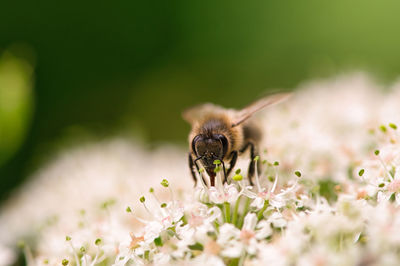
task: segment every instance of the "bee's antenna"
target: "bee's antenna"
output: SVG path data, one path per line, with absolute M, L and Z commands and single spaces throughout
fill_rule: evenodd
M 197 157 L 194 161 L 194 163 L 198 172 L 200 173 L 197 173 L 201 175 L 200 176 L 203 182 L 203 184 L 206 184 L 205 180 L 203 176 L 203 174 L 198 170 L 200 169 L 197 163 L 197 161 L 203 158 L 204 158 L 204 156 L 201 156 Z
M 204 157 L 205 156 L 201 156 L 197 157 L 194 161 L 195 165 L 196 163 L 196 162 Z

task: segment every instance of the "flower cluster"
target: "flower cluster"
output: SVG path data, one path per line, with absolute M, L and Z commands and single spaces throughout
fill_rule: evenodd
M 34 220 L 37 228 L 22 227 L 31 234 L 17 235 L 25 241 L 18 243 L 29 265 L 188 265 L 208 264 L 213 265 L 398 265 L 400 261 L 400 134 L 400 108 L 397 103 L 400 99 L 400 89 L 396 86 L 386 92 L 379 91 L 362 75 L 337 78 L 334 82 L 318 82 L 309 84 L 297 92 L 289 101 L 273 108 L 260 118 L 266 137 L 259 156 L 255 157 L 257 169 L 251 187 L 245 173 L 249 160 L 244 153 L 228 183 L 223 184 L 220 161 L 215 161 L 217 175 L 215 187 L 205 186 L 200 175 L 207 177 L 205 170 L 198 173 L 198 186 L 191 189 L 187 171 L 172 171 L 184 168 L 184 152 L 176 151 L 177 157 L 170 156 L 166 159 L 167 153 L 152 160 L 155 164 L 152 173 L 147 166 L 146 160 L 140 161 L 129 179 L 117 178 L 128 169 L 121 170 L 121 162 L 131 151 L 113 161 L 110 153 L 102 166 L 119 165 L 105 171 L 97 172 L 95 183 L 105 183 L 104 188 L 97 184 L 100 193 L 87 191 L 91 183 L 83 183 L 85 195 L 80 197 L 88 202 L 83 209 L 66 202 L 56 216 L 47 216 L 46 222 L 41 224 Z M 20 199 L 18 208 L 8 206 L 0 220 L 10 225 L 16 218 L 13 214 L 29 204 Z M 9 250 L 9 243 L 17 239 L 10 236 L 0 246 L 0 255 L 15 258 Z M 77 176 L 93 176 L 93 164 L 89 164 L 92 168 L 78 172 Z M 108 173 L 117 173 L 111 182 L 101 179 Z M 59 168 L 55 167 L 44 176 L 53 176 Z M 167 178 L 160 181 L 159 177 L 175 175 L 181 179 Z M 46 205 L 34 207 L 42 213 Z M 143 150 L 139 150 L 136 160 L 140 160 Z M 68 170 L 63 162 L 61 170 Z M 100 202 L 101 192 L 106 195 Z M 40 195 L 48 194 L 39 189 Z M 156 163 L 165 165 L 159 169 Z M 7 230 L 0 227 L 6 236 Z

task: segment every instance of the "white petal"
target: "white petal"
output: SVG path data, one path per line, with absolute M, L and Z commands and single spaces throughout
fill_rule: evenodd
M 244 223 L 242 229 L 250 231 L 253 231 L 257 223 L 257 215 L 254 213 L 249 213 L 245 216 L 244 221 Z

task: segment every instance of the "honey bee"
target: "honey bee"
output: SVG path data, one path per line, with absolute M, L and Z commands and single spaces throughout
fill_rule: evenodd
M 201 171 L 197 163 L 199 160 L 210 178 L 210 185 L 214 187 L 216 174 L 214 170 L 216 166 L 214 163 L 218 159 L 221 163 L 224 176 L 224 183 L 227 182 L 227 178 L 236 164 L 238 156 L 242 154 L 248 149 L 250 149 L 250 163 L 248 169 L 248 175 L 249 183 L 253 185 L 252 179 L 255 171 L 255 162 L 254 158 L 259 154 L 258 146 L 262 137 L 262 132 L 257 123 L 249 118 L 256 112 L 266 107 L 280 102 L 289 97 L 290 93 L 279 93 L 263 98 L 249 105 L 241 110 L 227 109 L 220 106 L 209 103 L 204 104 L 193 107 L 183 112 L 183 118 L 191 124 L 192 128 L 189 137 L 189 141 L 190 151 L 188 157 L 191 174 L 196 184 L 197 182 L 196 173 Z M 229 168 L 226 169 L 225 164 L 229 160 Z

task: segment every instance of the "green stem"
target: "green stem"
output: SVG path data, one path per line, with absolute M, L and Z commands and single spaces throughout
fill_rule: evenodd
M 230 211 L 230 203 L 228 202 L 224 202 L 225 216 L 225 220 L 228 224 L 229 223 L 231 222 Z
M 244 263 L 246 256 L 246 252 L 243 250 L 238 263 L 238 266 L 243 266 L 244 264 Z
M 219 233 L 219 223 L 216 221 L 214 221 L 214 225 L 217 233 Z
M 240 207 L 241 196 L 239 196 L 235 204 L 233 216 L 232 221 L 232 225 L 233 223 L 236 227 L 237 226 L 236 222 L 237 224 L 238 213 L 239 205 Z
M 243 225 L 244 221 L 244 219 L 246 215 L 248 212 L 251 200 L 250 198 L 247 198 L 245 204 L 243 212 L 243 215 L 240 217 L 239 226 L 238 228 L 241 229 Z
M 267 200 L 266 199 L 262 208 L 257 214 L 258 221 L 259 219 L 260 221 L 263 217 L 263 214 L 264 212 L 267 208 L 269 204 L 269 201 Z

